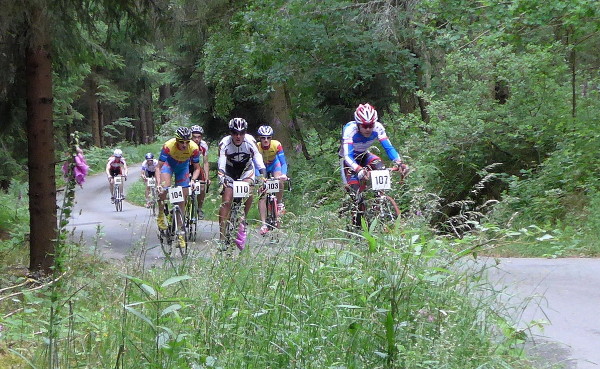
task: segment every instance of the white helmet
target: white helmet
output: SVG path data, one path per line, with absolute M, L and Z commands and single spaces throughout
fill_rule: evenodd
M 274 131 L 273 131 L 272 127 L 271 127 L 267 125 L 262 125 L 264 126 L 260 126 L 257 131 L 259 137 L 260 136 L 272 136 Z
M 229 122 L 228 126 L 231 131 L 244 132 L 248 129 L 248 124 L 245 119 L 241 118 L 234 118 L 229 121 Z
M 378 115 L 376 110 L 368 103 L 360 104 L 357 108 L 354 114 L 354 119 L 357 124 L 366 125 L 371 125 L 375 123 L 378 119 Z
M 114 156 L 119 158 L 123 156 L 121 155 L 123 154 L 121 149 L 115 149 L 113 153 Z

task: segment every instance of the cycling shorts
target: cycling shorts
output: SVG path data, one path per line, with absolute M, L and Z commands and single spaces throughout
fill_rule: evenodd
M 109 173 L 111 177 L 115 177 L 115 176 L 123 174 L 122 173 L 122 169 L 121 167 L 117 167 L 115 168 L 111 167 L 110 169 L 109 167 Z
M 364 152 L 355 158 L 356 162 L 362 167 L 371 166 L 372 169 L 380 169 L 384 167 L 381 161 L 380 157 L 369 152 Z M 343 171 L 346 181 L 345 183 L 349 185 L 359 185 L 359 180 L 356 172 L 344 161 L 343 167 Z
M 180 186 L 186 188 L 190 186 L 189 179 L 189 171 L 188 164 L 184 162 L 183 165 L 179 165 L 172 168 L 167 161 L 162 165 L 161 173 L 165 173 L 171 175 L 175 174 L 175 186 Z
M 148 178 L 152 178 L 155 177 L 155 171 L 150 171 L 146 170 L 145 172 L 145 176 Z

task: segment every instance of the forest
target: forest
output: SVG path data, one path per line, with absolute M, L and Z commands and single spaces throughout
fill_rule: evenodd
M 350 120 L 357 104 L 368 102 L 375 106 L 392 142 L 412 170 L 403 190 L 402 213 L 415 216 L 409 224 L 431 236 L 462 241 L 472 236 L 511 239 L 488 253 L 493 255 L 564 256 L 597 256 L 600 250 L 596 234 L 600 224 L 600 4 L 594 0 L 529 0 L 493 1 L 440 0 L 304 1 L 292 0 L 204 1 L 178 0 L 33 0 L 24 2 L 3 0 L 0 9 L 0 139 L 4 159 L 0 164 L 0 183 L 4 201 L 0 214 L 11 214 L 15 188 L 27 187 L 19 194 L 28 198 L 25 229 L 4 221 L 0 225 L 0 240 L 26 239 L 22 254 L 28 254 L 30 272 L 52 274 L 58 233 L 56 207 L 57 192 L 63 184 L 59 170 L 72 147 L 71 136 L 77 131 L 80 147 L 93 158 L 106 157 L 116 146 L 161 145 L 180 126 L 201 125 L 212 148 L 227 132 L 226 123 L 235 116 L 248 120 L 251 134 L 262 124 L 271 125 L 285 148 L 300 198 L 290 199 L 291 209 L 307 219 L 314 214 L 335 214 L 341 198 L 337 156 L 342 126 Z M 407 355 L 401 366 L 396 360 L 403 350 L 391 347 L 388 325 L 388 351 L 380 367 L 413 367 Z M 311 367 L 336 367 L 336 360 L 329 358 Z M 355 367 L 377 367 L 371 362 L 345 358 L 363 363 Z M 281 358 L 273 367 L 285 367 L 290 363 Z M 537 239 L 547 241 L 541 252 L 535 244 Z M 144 284 L 130 275 L 130 283 Z M 310 178 L 325 178 L 318 185 Z

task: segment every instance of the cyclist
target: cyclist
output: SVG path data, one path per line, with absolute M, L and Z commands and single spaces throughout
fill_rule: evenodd
M 114 150 L 113 155 L 109 157 L 105 170 L 106 174 L 108 178 L 110 194 L 111 194 L 111 202 L 114 203 L 114 177 L 118 175 L 123 175 L 126 180 L 128 174 L 128 170 L 125 158 L 123 156 L 122 150 L 118 148 Z
M 145 154 L 145 159 L 141 166 L 141 178 L 143 182 L 144 180 L 145 186 L 145 196 L 147 203 L 147 207 L 151 207 L 151 202 L 149 198 L 150 189 L 147 185 L 147 178 L 155 178 L 156 169 L 158 162 L 154 157 L 153 153 L 149 152 Z
M 259 138 L 258 149 L 261 154 L 266 167 L 267 177 L 279 178 L 281 181 L 281 190 L 277 193 L 278 213 L 282 215 L 284 211 L 284 204 L 282 200 L 283 192 L 283 181 L 287 179 L 287 171 L 288 167 L 283 148 L 280 142 L 272 139 L 274 131 L 269 125 L 263 125 L 258 128 L 257 133 Z M 262 225 L 260 229 L 260 234 L 263 235 L 267 233 L 269 229 L 266 223 L 266 197 L 261 195 L 258 206 Z
M 341 159 L 341 173 L 345 188 L 349 190 L 353 196 L 358 192 L 360 179 L 368 179 L 370 173 L 365 167 L 369 166 L 372 169 L 382 169 L 384 165 L 379 157 L 368 151 L 369 147 L 377 140 L 380 142 L 390 160 L 394 162 L 399 168 L 403 174 L 407 173 L 408 167 L 402 163 L 401 157 L 392 144 L 389 139 L 382 124 L 378 120 L 378 115 L 374 107 L 367 103 L 358 106 L 354 114 L 354 120 L 348 123 L 343 127 L 342 140 L 342 145 L 339 152 Z
M 247 133 L 248 124 L 244 118 L 232 118 L 228 124 L 230 134 L 222 139 L 219 144 L 218 173 L 219 182 L 221 187 L 222 202 L 219 211 L 220 241 L 224 241 L 225 233 L 226 223 L 229 218 L 233 196 L 232 180 L 238 180 L 245 181 L 253 185 L 255 178 L 255 167 L 260 173 L 263 181 L 267 173 L 262 157 L 257 148 L 256 139 Z M 252 204 L 252 195 L 246 199 L 244 210 L 244 220 Z M 246 233 L 245 220 L 241 223 L 244 225 L 241 233 Z
M 196 143 L 191 141 L 192 134 L 190 129 L 186 127 L 180 127 L 176 130 L 175 137 L 165 142 L 162 148 L 157 165 L 157 169 L 160 174 L 160 185 L 164 190 L 159 192 L 158 204 L 160 209 L 164 208 L 163 204 L 166 197 L 167 190 L 171 185 L 171 177 L 175 174 L 175 185 L 183 187 L 184 198 L 182 203 L 179 204 L 182 209 L 185 209 L 185 202 L 188 194 L 189 182 L 189 167 L 190 161 L 193 165 L 192 180 L 196 180 L 200 174 L 199 157 L 199 149 Z M 157 218 L 157 224 L 160 230 L 166 230 L 167 226 L 163 210 L 159 211 Z M 178 235 L 180 245 L 185 246 L 185 240 L 182 234 Z M 180 222 L 182 218 L 175 221 Z M 180 223 L 180 227 L 184 226 Z
M 198 125 L 193 125 L 191 128 L 192 135 L 192 139 L 199 147 L 202 158 L 202 163 L 200 175 L 199 179 L 205 182 L 204 188 L 197 194 L 198 204 L 198 219 L 204 219 L 204 213 L 202 209 L 204 200 L 206 195 L 206 190 L 210 183 L 208 176 L 209 172 L 208 149 L 209 149 L 207 143 L 203 139 L 204 131 L 202 127 Z M 190 167 L 190 173 L 193 173 L 192 167 Z

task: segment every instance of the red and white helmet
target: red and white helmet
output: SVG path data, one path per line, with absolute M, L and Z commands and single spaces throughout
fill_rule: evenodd
M 368 103 L 360 104 L 357 108 L 354 114 L 354 119 L 357 124 L 365 124 L 370 125 L 375 123 L 378 119 L 378 115 L 376 110 Z

